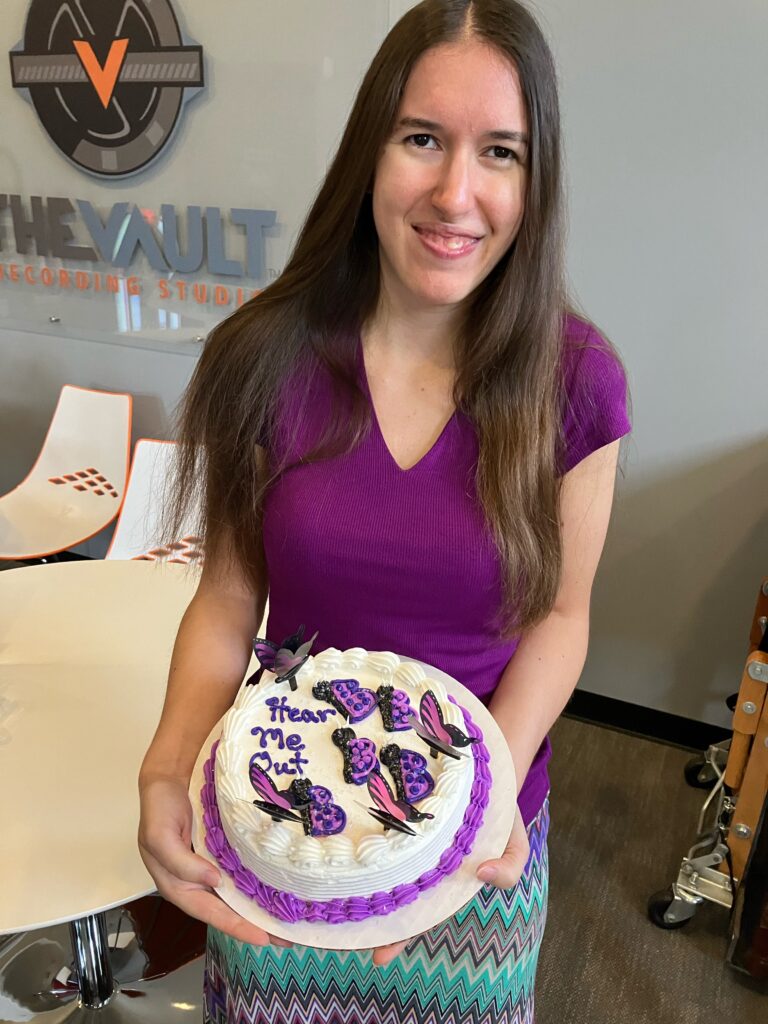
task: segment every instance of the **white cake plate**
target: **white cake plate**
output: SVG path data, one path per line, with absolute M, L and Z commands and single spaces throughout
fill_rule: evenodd
M 471 851 L 456 870 L 411 903 L 386 915 L 376 915 L 362 921 L 339 924 L 319 922 L 285 922 L 270 914 L 239 890 L 230 876 L 221 868 L 205 846 L 200 793 L 204 782 L 203 768 L 210 755 L 211 747 L 221 734 L 221 721 L 215 726 L 200 752 L 190 783 L 190 794 L 193 810 L 192 842 L 196 853 L 206 859 L 220 871 L 223 883 L 214 890 L 234 910 L 245 919 L 275 936 L 304 945 L 329 949 L 356 950 L 372 948 L 404 940 L 425 932 L 453 915 L 475 896 L 483 884 L 475 875 L 482 861 L 499 857 L 505 849 L 517 811 L 514 767 L 507 743 L 489 711 L 470 691 L 446 674 L 418 661 L 429 676 L 442 682 L 448 694 L 467 710 L 483 734 L 483 741 L 489 752 L 492 781 L 488 805 Z M 373 877 L 371 891 L 376 891 Z

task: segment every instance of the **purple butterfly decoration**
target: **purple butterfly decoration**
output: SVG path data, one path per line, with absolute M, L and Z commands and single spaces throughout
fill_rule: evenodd
M 258 762 L 258 755 L 254 754 L 249 763 L 249 778 L 252 786 L 262 799 L 253 801 L 254 805 L 269 815 L 275 820 L 295 821 L 303 824 L 303 817 L 294 811 L 300 811 L 309 804 L 308 798 L 297 789 L 293 783 L 288 789 L 281 791 L 277 789 L 271 778 Z
M 355 724 L 367 718 L 374 710 L 377 705 L 378 698 L 376 693 L 370 689 L 362 688 L 356 679 L 337 679 L 330 682 L 326 681 L 319 681 L 313 687 L 313 693 L 315 697 L 330 704 L 338 710 L 351 724 Z
M 294 779 L 286 790 L 281 791 L 276 788 L 270 777 L 258 763 L 258 757 L 254 754 L 249 765 L 249 775 L 252 786 L 263 799 L 252 802 L 276 821 L 294 821 L 302 824 L 305 834 L 318 837 L 336 834 L 342 831 L 346 825 L 346 814 L 340 806 L 334 803 L 331 791 L 321 786 L 314 786 L 308 778 Z
M 403 691 L 388 685 L 378 686 L 377 692 L 380 710 L 384 727 L 388 731 L 403 731 L 411 728 L 409 717 L 413 712 L 408 695 Z
M 433 692 L 428 689 L 421 698 L 419 710 L 421 719 L 414 714 L 410 716 L 409 721 L 416 732 L 430 747 L 432 757 L 437 757 L 439 752 L 456 759 L 466 755 L 454 749 L 456 747 L 464 747 L 476 742 L 475 738 L 468 737 L 459 727 L 444 722 L 442 712 Z
M 245 686 L 259 684 L 265 669 L 275 673 L 277 683 L 289 682 L 292 691 L 297 690 L 296 675 L 307 659 L 313 643 L 317 636 L 317 632 L 307 641 L 302 643 L 305 626 L 301 625 L 295 634 L 285 639 L 280 646 L 265 638 L 254 638 L 253 649 L 261 667 L 247 680 Z
M 330 836 L 342 832 L 346 825 L 347 819 L 345 811 L 338 805 L 333 802 L 333 794 L 328 788 L 318 785 L 309 787 L 308 792 L 310 800 L 308 811 L 302 812 L 309 815 L 309 834 L 316 837 Z
M 368 809 L 370 814 L 383 825 L 385 833 L 392 829 L 412 835 L 417 835 L 406 822 L 414 822 L 434 818 L 432 814 L 419 811 L 407 801 L 395 798 L 390 787 L 382 775 L 378 772 L 372 772 L 368 778 L 368 792 L 377 807 Z
M 380 751 L 381 760 L 387 766 L 395 782 L 398 798 L 413 803 L 426 798 L 433 792 L 435 785 L 434 779 L 427 770 L 427 759 L 422 755 L 412 750 L 404 749 L 393 743 L 386 746 Z
M 342 752 L 344 763 L 343 773 L 345 782 L 349 784 L 361 785 L 365 782 L 371 772 L 379 770 L 380 765 L 376 755 L 376 746 L 370 739 L 357 737 L 353 729 L 345 727 L 334 730 L 331 737 L 333 742 Z

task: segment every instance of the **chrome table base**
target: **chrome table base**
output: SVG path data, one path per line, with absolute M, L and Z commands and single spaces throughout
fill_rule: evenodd
M 42 1024 L 164 1024 L 199 1021 L 201 1017 L 203 957 L 199 957 L 162 977 L 146 980 L 143 976 L 146 960 L 134 934 L 120 934 L 120 909 L 104 914 L 97 914 L 71 923 L 0 939 L 0 1024 L 27 1022 Z

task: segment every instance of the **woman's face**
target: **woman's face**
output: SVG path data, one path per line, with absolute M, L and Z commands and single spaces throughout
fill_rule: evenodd
M 467 297 L 481 283 L 509 248 L 518 233 L 524 211 L 528 157 L 526 112 L 516 69 L 499 51 L 476 39 L 454 44 L 443 44 L 426 52 L 416 64 L 407 83 L 393 133 L 383 149 L 377 165 L 373 189 L 373 213 L 380 244 L 382 283 L 388 300 L 413 311 L 430 307 L 453 307 Z

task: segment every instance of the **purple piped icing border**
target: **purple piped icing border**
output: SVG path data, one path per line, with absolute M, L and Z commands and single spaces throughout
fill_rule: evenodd
M 238 889 L 275 917 L 287 922 L 308 921 L 334 924 L 361 921 L 376 915 L 386 915 L 414 901 L 421 893 L 437 884 L 458 868 L 464 858 L 471 850 L 489 800 L 491 777 L 489 766 L 490 755 L 482 740 L 482 733 L 475 725 L 468 711 L 462 708 L 467 734 L 479 741 L 471 746 L 476 769 L 467 809 L 451 845 L 444 850 L 437 865 L 410 883 L 400 885 L 389 891 L 376 892 L 367 897 L 338 898 L 327 901 L 306 900 L 264 884 L 250 869 L 244 866 L 223 831 L 216 798 L 214 779 L 215 760 L 218 742 L 214 743 L 204 767 L 205 782 L 201 791 L 206 847 L 221 867 L 233 880 Z

